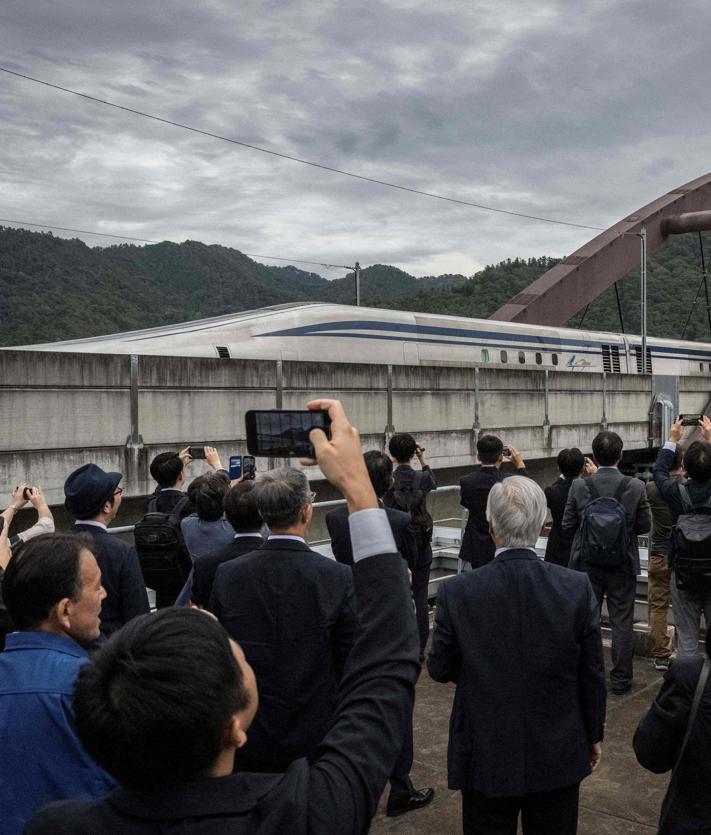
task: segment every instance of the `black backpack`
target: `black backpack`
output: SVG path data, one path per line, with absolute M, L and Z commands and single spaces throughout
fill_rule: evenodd
M 425 491 L 420 488 L 423 476 L 422 472 L 415 472 L 412 485 L 404 486 L 395 485 L 391 492 L 392 502 L 394 507 L 410 514 L 411 519 L 408 528 L 418 546 L 431 542 L 433 531 L 433 520 L 427 509 Z
M 711 497 L 701 504 L 694 505 L 685 484 L 678 484 L 679 492 L 684 512 L 678 518 L 672 532 L 673 566 L 677 587 L 681 590 L 696 592 L 705 592 L 711 590 Z
M 602 496 L 596 486 L 590 479 L 586 482 L 592 499 L 583 509 L 580 534 L 581 550 L 581 561 L 591 566 L 619 568 L 625 564 L 628 558 L 629 538 L 627 518 L 625 510 L 620 500 L 631 479 L 624 476 L 612 496 Z
M 181 530 L 181 514 L 190 499 L 185 495 L 169 513 L 156 512 L 157 498 L 152 498 L 148 505 L 148 513 L 134 526 L 134 541 L 144 579 L 146 586 L 157 590 L 184 581 L 187 575 L 186 568 L 190 560 Z

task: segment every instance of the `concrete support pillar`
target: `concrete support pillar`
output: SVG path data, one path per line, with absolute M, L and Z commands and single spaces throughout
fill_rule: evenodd
M 146 479 L 147 468 L 145 459 L 143 438 L 140 433 L 139 412 L 139 355 L 130 355 L 130 433 L 127 437 L 124 454 L 124 480 L 133 487 L 128 492 L 135 492 L 133 485 L 137 486 Z
M 543 433 L 543 447 L 549 450 L 552 448 L 552 429 L 549 416 L 549 402 L 550 398 L 549 383 L 549 371 L 547 368 L 544 372 L 544 410 Z
M 607 415 L 607 376 L 606 372 L 603 372 L 602 377 L 602 415 L 600 423 L 601 431 L 607 431 L 608 426 Z
M 386 425 L 384 431 L 384 450 L 387 450 L 389 442 L 395 431 L 393 420 L 393 365 L 387 365 L 387 408 Z

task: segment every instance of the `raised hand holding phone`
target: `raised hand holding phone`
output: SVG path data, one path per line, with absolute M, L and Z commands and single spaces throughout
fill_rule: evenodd
M 311 411 L 326 410 L 330 419 L 330 439 L 323 429 L 312 429 L 308 437 L 315 451 L 315 459 L 302 459 L 301 463 L 308 466 L 317 463 L 328 480 L 342 492 L 347 502 L 349 513 L 369 508 L 379 508 L 378 502 L 364 462 L 358 430 L 350 424 L 340 401 L 323 399 L 308 402 L 307 407 Z

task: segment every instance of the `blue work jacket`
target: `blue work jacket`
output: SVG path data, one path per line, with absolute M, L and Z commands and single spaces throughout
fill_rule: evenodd
M 73 706 L 73 688 L 80 666 L 88 660 L 86 652 L 71 639 L 46 632 L 22 631 L 7 634 L 5 650 L 0 655 L 0 747 L 2 766 L 0 770 L 0 834 L 5 835 L 20 835 L 28 817 L 45 804 L 60 799 L 102 797 L 116 784 L 84 750 L 76 734 Z

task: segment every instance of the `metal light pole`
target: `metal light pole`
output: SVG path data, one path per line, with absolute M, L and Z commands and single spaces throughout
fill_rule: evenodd
M 646 375 L 647 367 L 646 359 L 647 355 L 647 231 L 645 226 L 640 230 L 640 273 L 641 333 L 642 373 Z
M 356 262 L 354 270 L 355 278 L 355 283 L 356 305 L 360 307 L 360 270 L 361 270 L 359 262 Z

